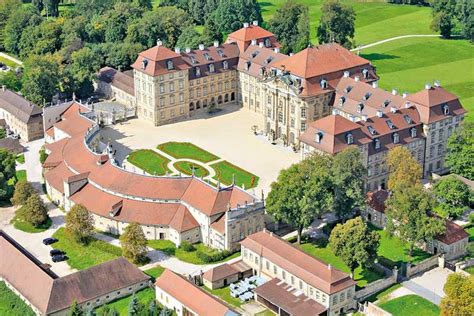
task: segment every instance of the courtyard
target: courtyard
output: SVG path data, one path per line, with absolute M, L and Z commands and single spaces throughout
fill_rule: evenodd
M 280 170 L 286 168 L 300 160 L 300 153 L 294 153 L 291 149 L 277 145 L 272 145 L 263 135 L 255 135 L 252 130 L 253 125 L 262 126 L 262 116 L 234 105 L 230 105 L 216 115 L 211 116 L 205 112 L 186 121 L 157 127 L 148 122 L 135 119 L 104 128 L 102 134 L 103 140 L 111 140 L 115 150 L 117 159 L 122 162 L 135 150 L 150 150 L 156 159 L 157 169 L 145 171 L 151 174 L 155 174 L 155 170 L 160 170 L 162 175 L 176 171 L 186 174 L 192 173 L 193 167 L 196 176 L 208 176 L 213 184 L 218 180 L 225 185 L 231 184 L 234 177 L 238 185 L 244 184 L 246 188 L 254 187 L 254 194 L 260 194 L 262 190 L 266 195 L 270 190 L 271 183 L 276 180 Z M 176 147 L 176 143 L 188 143 L 187 149 L 182 146 Z M 171 170 L 167 160 L 173 160 L 180 163 L 171 163 Z M 153 154 L 159 153 L 158 157 Z

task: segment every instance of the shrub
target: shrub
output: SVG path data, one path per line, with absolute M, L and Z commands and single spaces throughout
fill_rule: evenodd
M 13 196 L 11 200 L 11 202 L 15 205 L 24 205 L 30 196 L 34 194 L 35 193 L 33 188 L 29 182 L 20 181 L 15 184 L 15 187 Z
M 227 250 L 222 250 L 224 251 L 218 251 L 211 253 L 206 253 L 202 251 L 197 251 L 197 257 L 201 260 L 206 263 L 211 263 L 223 260 L 224 259 L 232 254 L 231 252 Z
M 42 147 L 39 152 L 39 158 L 42 165 L 48 157 L 48 154 L 46 152 L 44 147 Z
M 191 252 L 196 250 L 196 248 L 191 243 L 187 241 L 183 241 L 180 245 L 179 248 L 180 248 L 186 252 Z

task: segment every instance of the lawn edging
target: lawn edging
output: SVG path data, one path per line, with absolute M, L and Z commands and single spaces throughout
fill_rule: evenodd
M 189 142 L 176 142 L 172 141 L 157 145 L 157 149 L 177 159 L 190 159 L 202 162 L 203 163 L 208 163 L 219 159 L 219 157 L 212 153 L 200 147 Z

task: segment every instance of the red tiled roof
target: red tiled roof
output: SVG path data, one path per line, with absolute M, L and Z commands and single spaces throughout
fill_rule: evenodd
M 356 283 L 349 275 L 324 263 L 308 254 L 284 240 L 266 231 L 262 231 L 248 236 L 240 243 L 245 247 L 258 254 L 312 286 L 330 294 L 338 292 L 352 286 Z
M 198 315 L 215 316 L 232 316 L 241 315 L 229 307 L 222 301 L 206 292 L 190 282 L 183 277 L 175 273 L 170 270 L 166 269 L 160 277 L 155 282 L 156 287 L 164 291 L 177 300 L 187 308 Z
M 208 270 L 203 274 L 203 278 L 211 282 L 215 282 L 234 275 L 240 272 L 232 266 L 226 263 L 223 264 L 219 265 Z
M 379 190 L 375 191 L 369 192 L 368 191 L 366 201 L 368 206 L 377 211 L 383 213 L 385 212 L 385 202 L 389 196 L 389 192 L 386 190 Z
M 162 45 L 158 45 L 140 53 L 136 61 L 130 66 L 137 70 L 145 73 L 152 76 L 157 76 L 162 74 L 171 72 L 176 71 L 188 69 L 189 67 L 184 61 L 180 55 Z M 166 63 L 169 60 L 173 62 L 173 69 L 169 70 Z M 147 63 L 145 67 L 144 66 L 143 62 Z
M 274 34 L 270 32 L 259 26 L 257 26 L 252 24 L 247 27 L 244 27 L 228 35 L 228 40 L 231 39 L 239 41 L 244 41 L 244 42 L 253 40 L 254 39 L 262 39 L 268 37 L 274 37 Z
M 469 234 L 465 231 L 463 227 L 460 226 L 449 220 L 445 220 L 445 225 L 446 229 L 444 234 L 441 235 L 436 237 L 436 239 L 448 245 L 452 244 L 461 240 L 469 238 Z

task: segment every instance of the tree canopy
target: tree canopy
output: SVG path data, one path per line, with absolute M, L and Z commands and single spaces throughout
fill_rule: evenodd
M 446 160 L 446 164 L 450 167 L 451 172 L 462 176 L 474 181 L 474 164 L 472 163 L 474 160 L 474 123 L 466 121 L 464 121 L 459 128 L 454 131 L 448 140 Z
M 340 0 L 327 0 L 323 2 L 321 10 L 322 14 L 320 20 L 317 30 L 317 36 L 320 43 L 328 43 L 335 42 L 340 44 L 349 49 L 353 45 L 352 41 L 355 33 L 355 10 L 350 6 L 341 2 Z
M 147 247 L 147 240 L 140 225 L 137 223 L 131 223 L 125 228 L 124 232 L 120 237 L 120 241 L 124 257 L 135 263 L 142 263 L 146 259 Z
M 386 158 L 386 162 L 389 172 L 388 185 L 388 189 L 395 191 L 399 189 L 421 184 L 420 180 L 422 177 L 422 167 L 407 148 L 403 146 L 397 146 L 389 150 Z
M 451 175 L 436 182 L 433 186 L 433 191 L 435 195 L 440 202 L 437 208 L 437 213 L 442 216 L 448 218 L 455 218 L 462 215 L 469 207 L 474 200 L 474 194 L 468 185 L 455 176 Z
M 13 193 L 13 188 L 11 184 L 10 185 L 11 181 L 15 179 L 16 170 L 16 166 L 15 155 L 6 150 L 7 149 L 0 148 L 0 202 L 8 202 L 11 197 Z
M 449 316 L 472 315 L 474 311 L 474 275 L 465 276 L 459 273 L 454 273 L 449 275 L 444 287 L 444 291 L 446 295 L 442 298 L 440 306 L 442 316 Z
M 33 193 L 28 198 L 22 208 L 19 215 L 21 219 L 31 224 L 36 227 L 46 222 L 49 218 L 47 209 L 40 197 L 37 193 Z
M 94 218 L 84 206 L 77 204 L 75 204 L 66 215 L 66 232 L 72 236 L 76 241 L 83 243 L 87 243 L 94 232 Z
M 35 192 L 33 188 L 29 182 L 24 181 L 20 181 L 15 184 L 15 185 L 13 197 L 12 197 L 11 201 L 15 206 L 23 205 L 27 202 L 28 198 L 35 193 Z

